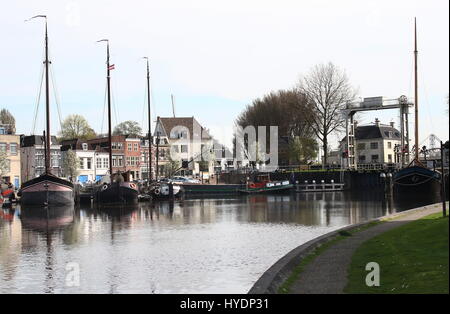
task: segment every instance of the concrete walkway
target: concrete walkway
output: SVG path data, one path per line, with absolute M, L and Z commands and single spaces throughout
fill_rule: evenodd
M 327 249 L 306 266 L 295 283 L 291 286 L 290 293 L 295 294 L 341 294 L 347 284 L 347 271 L 351 263 L 352 256 L 356 249 L 364 242 L 374 237 L 392 229 L 429 215 L 435 213 L 442 211 L 442 205 L 431 205 L 417 210 L 411 211 L 405 214 L 400 214 L 379 225 L 376 225 L 365 230 L 358 232 L 347 238 L 338 242 Z

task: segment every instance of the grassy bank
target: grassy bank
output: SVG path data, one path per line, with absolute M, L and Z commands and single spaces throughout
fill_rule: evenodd
M 362 244 L 353 255 L 349 273 L 349 283 L 343 292 L 347 293 L 449 293 L 448 268 L 449 257 L 448 218 L 442 218 L 442 214 L 435 214 L 410 223 L 382 234 Z M 368 287 L 365 283 L 365 279 L 368 272 L 364 268 L 368 262 L 377 262 L 380 266 L 380 287 Z
M 333 245 L 340 241 L 345 239 L 350 236 L 358 232 L 360 232 L 376 225 L 383 222 L 375 221 L 359 227 L 356 227 L 350 230 L 346 231 L 342 231 L 338 233 L 335 237 L 331 239 L 327 242 L 316 248 L 306 256 L 300 260 L 298 265 L 293 269 L 291 274 L 283 284 L 278 288 L 278 293 L 282 294 L 286 294 L 290 293 L 291 288 L 294 283 L 298 280 L 305 267 L 310 263 L 323 252 Z

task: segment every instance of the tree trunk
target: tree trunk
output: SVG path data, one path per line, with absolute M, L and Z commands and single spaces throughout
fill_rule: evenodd
M 323 141 L 323 161 L 322 166 L 324 170 L 327 164 L 328 152 L 328 145 L 327 136 L 324 136 Z

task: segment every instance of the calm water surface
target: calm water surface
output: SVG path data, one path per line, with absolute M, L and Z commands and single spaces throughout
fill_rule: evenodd
M 375 193 L 352 195 L 341 192 L 333 193 L 238 197 L 207 199 L 197 199 L 151 204 L 144 203 L 128 208 L 55 208 L 38 210 L 25 208 L 0 209 L 0 293 L 246 293 L 263 272 L 289 251 L 307 241 L 340 227 L 426 204 L 432 202 L 395 202 L 391 199 Z M 74 288 L 66 285 L 68 263 L 78 263 L 80 270 L 80 285 Z

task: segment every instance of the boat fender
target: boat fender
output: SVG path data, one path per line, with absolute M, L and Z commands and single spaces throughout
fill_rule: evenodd
M 108 187 L 106 184 L 102 186 L 102 190 L 106 190 Z
M 131 182 L 130 187 L 134 189 L 136 188 L 136 185 L 133 183 L 132 184 Z
M 161 191 L 159 190 L 161 189 L 157 188 L 154 190 L 154 194 L 157 195 L 159 195 Z

